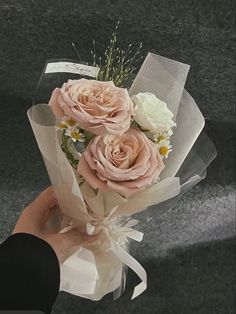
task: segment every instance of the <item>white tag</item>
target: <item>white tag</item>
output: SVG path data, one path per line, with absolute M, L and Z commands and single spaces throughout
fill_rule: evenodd
M 53 63 L 48 63 L 45 71 L 46 75 L 48 73 L 53 73 L 62 72 L 78 74 L 93 77 L 97 77 L 98 73 L 100 69 L 97 67 L 89 66 L 87 65 L 70 62 L 51 62 Z

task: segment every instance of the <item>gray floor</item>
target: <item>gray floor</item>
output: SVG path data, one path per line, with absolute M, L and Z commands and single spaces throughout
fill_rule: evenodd
M 22 209 L 49 183 L 47 175 L 26 116 L 26 111 L 31 103 L 30 99 L 46 59 L 62 57 L 76 58 L 70 45 L 72 41 L 77 43 L 82 58 L 86 59 L 90 43 L 94 37 L 99 43 L 98 51 L 102 50 L 106 43 L 114 21 L 120 17 L 121 22 L 120 35 L 124 46 L 130 42 L 143 41 L 145 53 L 151 51 L 192 65 L 186 86 L 189 92 L 193 95 L 206 118 L 206 131 L 217 147 L 218 157 L 209 168 L 207 178 L 189 192 L 169 211 L 156 213 L 155 217 L 145 228 L 144 242 L 138 245 L 133 243 L 132 252 L 147 270 L 149 277 L 148 290 L 136 300 L 130 301 L 132 288 L 138 280 L 133 273 L 129 272 L 127 289 L 124 295 L 113 303 L 110 295 L 99 302 L 93 302 L 62 293 L 58 297 L 53 313 L 123 313 L 222 314 L 235 313 L 234 304 L 234 276 L 235 192 L 234 107 L 235 99 L 234 56 L 235 40 L 233 11 L 234 3 L 228 0 L 184 1 L 151 0 L 143 1 L 100 1 L 96 0 L 86 1 L 9 1 L 1 0 L 0 7 L 1 44 L 0 55 L 0 115 L 1 119 L 0 138 L 0 241 L 9 235 Z

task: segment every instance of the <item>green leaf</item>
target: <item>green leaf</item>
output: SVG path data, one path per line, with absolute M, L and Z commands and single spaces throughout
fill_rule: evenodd
M 87 131 L 84 131 L 85 142 L 85 146 L 87 146 L 90 141 L 95 135 Z

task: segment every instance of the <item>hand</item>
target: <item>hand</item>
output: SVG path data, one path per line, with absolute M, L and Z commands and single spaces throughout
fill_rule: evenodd
M 82 234 L 79 229 L 73 229 L 65 233 L 58 233 L 53 230 L 46 225 L 48 221 L 58 209 L 58 203 L 54 192 L 52 187 L 49 187 L 41 193 L 33 202 L 24 209 L 13 231 L 13 234 L 18 233 L 28 233 L 36 236 L 44 240 L 49 243 L 54 250 L 58 258 L 59 263 L 63 263 L 67 257 L 68 253 L 73 247 L 81 245 L 85 243 L 92 242 L 94 238 L 86 234 Z

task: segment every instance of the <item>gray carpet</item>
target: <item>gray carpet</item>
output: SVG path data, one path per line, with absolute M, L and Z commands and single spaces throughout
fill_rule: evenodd
M 132 289 L 137 282 L 135 275 L 129 271 L 127 290 L 119 300 L 113 302 L 110 295 L 99 302 L 92 302 L 63 293 L 59 295 L 53 313 L 57 314 L 66 313 L 123 313 L 222 314 L 235 313 L 234 302 L 234 293 L 235 253 L 234 246 L 235 224 L 235 137 L 234 111 L 235 95 L 234 62 L 235 41 L 234 24 L 234 2 L 229 0 L 210 1 L 166 0 L 127 1 L 121 0 L 59 1 L 31 1 L 1 0 L 0 7 L 0 59 L 0 115 L 1 119 L 0 140 L 0 242 L 9 235 L 21 211 L 49 182 L 45 169 L 26 116 L 26 111 L 32 101 L 30 99 L 46 59 L 62 57 L 76 58 L 70 42 L 76 42 L 82 58 L 86 59 L 93 37 L 99 42 L 98 52 L 103 50 L 116 19 L 121 19 L 120 35 L 122 46 L 141 40 L 144 46 L 144 53 L 151 51 L 192 65 L 186 87 L 198 103 L 206 119 L 206 132 L 213 139 L 218 151 L 218 157 L 209 168 L 206 179 L 187 193 L 183 197 L 171 210 L 158 212 L 150 223 L 145 226 L 145 221 L 141 221 L 140 228 L 145 229 L 145 238 L 142 244 L 132 243 L 132 252 L 145 268 L 149 277 L 148 290 L 136 300 L 130 301 Z

